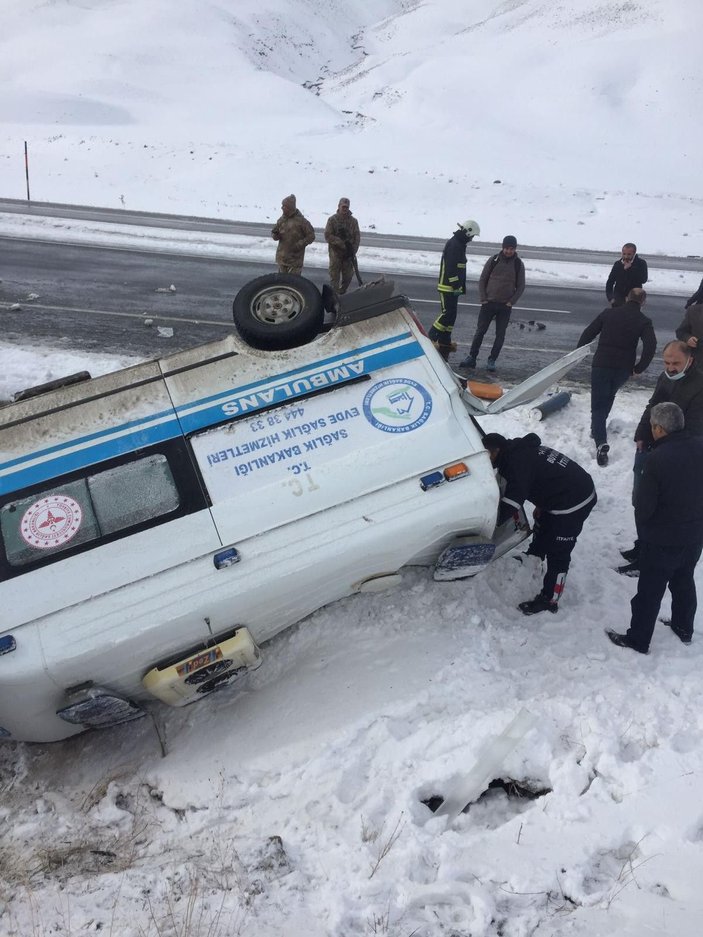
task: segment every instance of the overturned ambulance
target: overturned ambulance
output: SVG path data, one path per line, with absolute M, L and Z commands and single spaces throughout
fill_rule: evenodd
M 277 633 L 327 603 L 356 592 L 382 589 L 397 582 L 403 565 L 434 563 L 447 548 L 462 548 L 463 575 L 479 570 L 511 542 L 511 533 L 494 532 L 499 491 L 475 416 L 530 401 L 589 351 L 581 348 L 490 404 L 466 390 L 433 348 L 403 297 L 393 295 L 392 284 L 377 284 L 326 305 L 314 285 L 301 277 L 271 275 L 246 284 L 235 301 L 236 336 L 93 379 L 55 382 L 61 386 L 30 389 L 0 412 L 0 737 L 17 740 L 53 742 L 89 728 L 114 725 L 143 715 L 149 699 L 180 707 L 232 682 L 261 663 L 261 646 Z

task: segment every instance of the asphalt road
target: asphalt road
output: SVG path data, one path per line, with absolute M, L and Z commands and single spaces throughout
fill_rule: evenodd
M 5 340 L 15 343 L 154 357 L 219 338 L 232 329 L 231 304 L 236 291 L 250 279 L 275 270 L 274 266 L 132 250 L 66 245 L 55 243 L 0 237 L 0 310 Z M 499 379 L 513 384 L 576 346 L 581 331 L 606 304 L 603 291 L 532 286 L 528 285 L 519 305 L 515 307 L 499 366 Z M 420 320 L 428 328 L 438 311 L 435 277 L 397 276 L 390 269 L 385 276 L 395 279 L 397 291 L 407 296 Z M 654 320 L 660 347 L 671 337 L 683 314 L 682 297 L 652 296 L 646 308 Z M 454 336 L 460 347 L 452 362 L 455 366 L 468 350 L 475 326 L 478 304 L 476 285 L 470 283 L 468 296 L 461 302 Z M 325 280 L 325 270 L 311 268 L 305 273 L 320 286 Z M 492 328 L 484 341 L 479 366 L 485 363 L 492 339 Z M 587 381 L 588 364 L 572 372 L 572 381 Z M 657 363 L 642 383 L 649 387 L 660 370 Z M 158 326 L 173 328 L 172 338 L 158 332 Z M 177 291 L 167 292 L 172 283 Z

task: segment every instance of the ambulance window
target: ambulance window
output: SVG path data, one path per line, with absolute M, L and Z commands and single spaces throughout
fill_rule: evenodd
M 99 530 L 85 480 L 80 479 L 64 484 L 59 488 L 46 490 L 4 505 L 0 514 L 0 525 L 8 561 L 13 566 L 20 566 L 92 540 L 99 536 Z
M 159 453 L 149 457 L 88 477 L 87 483 L 102 535 L 107 535 L 177 510 L 179 504 L 178 491 L 166 458 Z
M 14 567 L 23 566 L 168 514 L 178 509 L 180 502 L 177 487 L 165 456 L 159 453 L 79 479 L 74 480 L 4 505 L 0 512 L 0 528 L 9 564 Z

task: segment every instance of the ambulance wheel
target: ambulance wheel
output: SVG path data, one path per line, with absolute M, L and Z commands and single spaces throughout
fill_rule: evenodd
M 240 289 L 233 302 L 233 319 L 238 333 L 245 342 L 255 348 L 265 350 L 282 350 L 297 347 L 311 341 L 321 330 L 324 318 L 323 299 L 316 285 L 304 277 L 290 274 L 270 274 L 252 280 Z

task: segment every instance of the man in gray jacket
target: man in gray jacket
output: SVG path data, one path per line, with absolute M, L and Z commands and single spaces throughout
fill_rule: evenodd
M 496 334 L 486 367 L 486 371 L 495 371 L 497 358 L 502 348 L 513 305 L 523 293 L 525 286 L 525 269 L 522 261 L 517 254 L 517 240 L 512 234 L 503 238 L 501 252 L 488 259 L 482 271 L 479 281 L 479 296 L 481 305 L 475 334 L 473 338 L 469 354 L 458 366 L 465 368 L 475 368 L 477 359 L 483 339 L 491 323 L 495 319 Z

